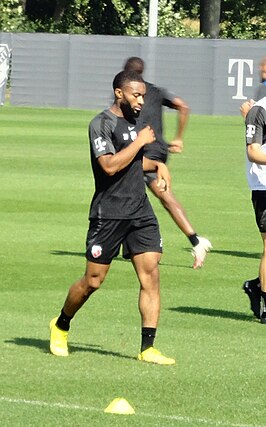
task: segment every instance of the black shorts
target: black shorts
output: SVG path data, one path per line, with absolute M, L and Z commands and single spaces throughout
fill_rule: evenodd
M 146 150 L 144 150 L 144 156 L 151 160 L 154 160 L 165 164 L 167 163 L 168 155 L 168 144 L 163 140 L 159 141 L 161 142 L 157 141 L 152 144 L 150 144 L 146 146 Z M 154 172 L 144 172 L 144 180 L 147 186 L 149 187 L 151 183 L 155 180 L 157 180 L 157 173 L 156 171 Z
M 86 257 L 88 261 L 101 264 L 110 264 L 113 258 L 117 256 L 119 253 L 121 245 L 123 245 L 123 257 L 128 258 L 139 253 L 152 252 L 162 253 L 162 242 L 160 234 L 158 222 L 155 217 L 150 217 L 146 218 L 143 218 L 128 220 L 91 219 L 86 241 Z
M 157 180 L 157 173 L 155 172 L 144 172 L 144 180 L 145 184 L 149 187 L 151 183 L 155 180 Z
M 260 232 L 265 234 L 266 230 L 266 191 L 252 191 L 252 201 L 255 213 L 256 218 L 256 222 Z

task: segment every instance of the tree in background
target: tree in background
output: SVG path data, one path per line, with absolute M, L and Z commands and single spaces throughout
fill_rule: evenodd
M 213 19 L 217 28 L 218 13 L 218 9 L 220 9 L 219 25 L 219 38 L 246 39 L 259 39 L 264 40 L 266 37 L 266 15 L 265 0 L 194 0 L 176 0 L 175 5 L 175 10 L 182 10 L 185 15 L 192 20 L 201 20 L 201 31 L 207 36 L 211 36 L 211 29 L 205 28 L 212 25 L 212 23 L 204 22 L 205 18 L 208 20 Z M 216 11 L 213 11 L 213 18 L 209 14 L 208 18 L 208 2 L 212 8 L 216 7 Z M 213 36 L 215 38 L 215 32 Z
M 264 40 L 266 37 L 266 9 L 265 0 L 222 0 L 221 7 L 221 35 L 223 38 L 252 39 L 259 39 Z
M 148 16 L 149 0 L 0 0 L 0 31 L 21 32 L 40 32 L 86 34 L 97 34 L 147 36 L 148 32 Z M 247 39 L 266 39 L 266 21 L 265 0 L 159 0 L 158 29 L 158 36 L 187 37 L 201 37 Z M 198 25 L 200 21 L 200 29 Z
M 220 27 L 221 0 L 200 0 L 200 33 L 205 37 L 209 37 L 215 39 L 219 37 Z

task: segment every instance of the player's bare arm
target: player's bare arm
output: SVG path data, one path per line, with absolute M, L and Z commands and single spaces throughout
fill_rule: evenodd
M 122 150 L 114 154 L 107 154 L 99 157 L 98 160 L 99 164 L 107 175 L 111 176 L 117 173 L 127 167 L 134 158 L 138 152 L 145 144 L 149 144 L 155 142 L 155 136 L 153 131 L 149 125 L 139 132 L 136 138 L 132 143 Z
M 266 155 L 261 149 L 261 145 L 258 143 L 253 143 L 249 145 L 247 145 L 247 155 L 249 160 L 254 163 L 262 165 L 266 165 Z
M 242 117 L 245 119 L 251 107 L 254 105 L 255 101 L 252 99 L 248 100 L 250 101 L 246 101 L 241 105 L 240 110 Z
M 167 167 L 165 163 L 159 162 L 157 162 L 157 187 L 158 187 L 160 192 L 165 191 L 169 191 L 171 187 L 171 176 Z
M 149 159 L 145 157 L 143 157 L 143 170 L 146 171 L 157 171 L 157 186 L 159 187 L 160 191 L 168 191 L 170 190 L 171 182 L 171 177 L 169 171 L 167 167 L 164 163 Z
M 182 152 L 183 148 L 183 135 L 189 118 L 190 110 L 188 106 L 185 102 L 185 101 L 178 97 L 177 97 L 173 99 L 172 103 L 174 107 L 178 112 L 178 122 L 177 133 L 174 139 L 170 141 L 169 146 L 169 152 L 174 153 L 178 153 Z

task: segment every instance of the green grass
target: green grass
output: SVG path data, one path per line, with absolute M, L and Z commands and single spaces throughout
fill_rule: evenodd
M 83 256 L 89 203 L 93 192 L 87 137 L 87 124 L 96 112 L 88 111 L 17 108 L 5 106 L 0 109 L 0 201 L 0 268 L 1 272 L 0 297 L 0 376 L 1 380 L 0 403 L 0 417 L 2 426 L 109 426 L 192 426 L 258 427 L 266 425 L 264 389 L 265 361 L 265 327 L 252 317 L 246 297 L 241 289 L 242 281 L 257 275 L 261 244 L 256 227 L 245 177 L 244 136 L 243 123 L 241 117 L 216 117 L 192 116 L 185 137 L 185 148 L 182 155 L 172 155 L 169 162 L 175 193 L 186 209 L 189 218 L 198 233 L 210 238 L 214 248 L 207 258 L 203 270 L 193 271 L 189 241 L 176 227 L 156 199 L 151 198 L 160 223 L 164 244 L 164 253 L 161 263 L 162 301 L 161 317 L 156 342 L 157 347 L 168 355 L 176 358 L 177 364 L 170 367 L 154 366 L 136 361 L 140 340 L 140 320 L 137 308 L 138 284 L 131 264 L 119 258 L 113 262 L 110 272 L 103 286 L 80 311 L 74 320 L 70 334 L 71 357 L 60 359 L 49 354 L 49 322 L 61 309 L 69 286 L 83 273 L 85 262 Z M 104 410 L 115 397 L 123 397 L 135 408 L 136 415 L 105 414 Z M 165 115 L 167 138 L 174 135 L 176 119 L 174 114 Z

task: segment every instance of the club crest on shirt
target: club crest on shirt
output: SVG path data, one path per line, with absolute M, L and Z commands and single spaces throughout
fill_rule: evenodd
M 137 132 L 132 130 L 129 134 L 127 133 L 123 133 L 123 139 L 124 141 L 128 141 L 130 138 L 132 142 L 133 141 L 135 140 L 137 136 Z
M 137 136 L 137 132 L 135 131 L 131 131 L 130 134 L 131 140 L 134 141 L 135 140 Z
M 101 256 L 102 252 L 102 247 L 99 245 L 93 245 L 91 251 L 91 255 L 92 253 L 93 258 L 97 258 Z

